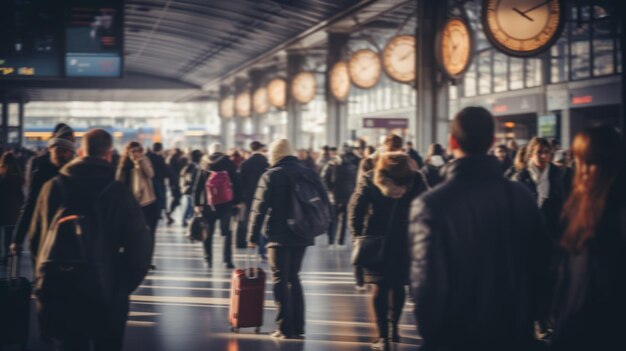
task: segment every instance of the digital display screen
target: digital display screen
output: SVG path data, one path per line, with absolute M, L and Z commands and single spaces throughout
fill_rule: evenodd
M 2 0 L 3 4 L 0 13 L 0 79 L 84 77 L 121 77 L 123 70 L 123 0 Z

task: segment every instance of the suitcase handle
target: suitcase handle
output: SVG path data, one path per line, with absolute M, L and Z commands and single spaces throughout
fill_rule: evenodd
M 258 279 L 259 274 L 258 273 L 258 269 L 255 268 L 257 264 L 258 260 L 258 259 L 254 252 L 254 248 L 247 248 L 246 251 L 246 257 L 244 263 L 244 273 L 246 278 L 251 279 Z M 255 267 L 252 266 L 253 263 Z M 252 261 L 251 259 L 252 256 Z
M 15 253 L 10 253 L 8 257 L 7 266 L 7 276 L 9 283 L 14 280 L 17 280 L 19 273 L 19 254 Z

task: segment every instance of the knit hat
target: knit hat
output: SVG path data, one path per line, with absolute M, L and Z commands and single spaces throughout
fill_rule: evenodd
M 287 139 L 278 139 L 270 144 L 268 156 L 270 165 L 274 165 L 282 159 L 288 156 L 293 156 L 293 151 L 292 147 L 290 143 Z
M 54 137 L 48 140 L 48 148 L 56 147 L 63 148 L 68 150 L 75 151 L 75 146 L 73 142 L 64 138 L 58 137 Z
M 209 145 L 208 151 L 209 155 L 211 155 L 215 153 L 221 153 L 222 151 L 222 145 L 219 143 L 213 143 Z

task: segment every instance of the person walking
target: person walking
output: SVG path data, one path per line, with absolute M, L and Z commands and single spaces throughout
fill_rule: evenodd
M 410 211 L 411 290 L 415 303 L 415 315 L 424 350 L 467 350 L 469 345 L 476 350 L 526 350 L 534 344 L 534 321 L 541 318 L 543 302 L 550 297 L 546 288 L 551 282 L 548 267 L 551 256 L 551 243 L 535 200 L 524 186 L 503 177 L 497 158 L 486 155 L 494 140 L 494 121 L 492 115 L 483 107 L 467 107 L 459 112 L 452 121 L 449 143 L 455 159 L 446 174 L 446 181 L 414 201 Z
M 265 237 L 270 269 L 272 274 L 274 298 L 277 309 L 276 320 L 277 330 L 271 333 L 272 337 L 280 339 L 302 338 L 305 333 L 305 301 L 299 274 L 307 247 L 314 244 L 313 238 L 306 238 L 296 235 L 290 228 L 288 222 L 292 206 L 292 199 L 295 179 L 302 177 L 314 180 L 320 190 L 320 195 L 324 195 L 323 188 L 317 172 L 305 166 L 294 156 L 292 147 L 287 139 L 278 139 L 269 146 L 268 160 L 270 167 L 261 177 L 258 184 L 250 216 L 248 231 L 248 241 L 251 248 L 259 245 L 261 236 Z
M 208 267 L 212 269 L 212 250 L 213 236 L 217 221 L 219 221 L 221 234 L 224 238 L 223 253 L 222 259 L 226 268 L 231 269 L 235 267 L 232 260 L 232 234 L 230 225 L 232 215 L 239 207 L 241 196 L 241 188 L 239 176 L 235 165 L 222 150 L 222 145 L 217 142 L 209 146 L 209 155 L 202 159 L 192 191 L 192 197 L 195 211 L 202 214 L 203 218 L 207 221 L 208 229 L 207 237 L 203 242 L 205 254 L 205 260 Z
M 27 196 L 20 211 L 20 213 L 13 235 L 13 242 L 11 245 L 11 252 L 16 253 L 21 252 L 23 243 L 27 235 L 28 230 L 30 226 L 36 202 L 42 187 L 46 182 L 56 176 L 61 168 L 73 159 L 75 154 L 75 140 L 73 130 L 68 126 L 62 123 L 55 126 L 55 131 L 51 139 L 47 141 L 48 147 L 46 153 L 31 159 L 29 175 L 27 179 L 28 188 L 26 192 Z
M 171 182 L 173 177 L 171 169 L 166 164 L 164 156 L 163 144 L 157 141 L 146 154 L 152 166 L 154 174 L 152 178 L 153 191 L 156 197 L 156 202 L 158 214 L 157 219 L 161 219 L 163 210 L 167 211 L 167 199 L 165 179 L 167 179 Z
M 421 170 L 425 177 L 427 181 L 430 188 L 433 188 L 444 180 L 442 173 L 443 168 L 446 164 L 443 147 L 439 144 L 431 144 L 428 149 L 428 150 L 424 167 Z
M 101 129 L 87 131 L 83 137 L 81 146 L 84 156 L 65 165 L 58 176 L 45 183 L 38 198 L 29 233 L 32 253 L 37 259 L 35 274 L 35 283 L 40 331 L 43 337 L 56 339 L 58 350 L 79 351 L 92 349 L 91 344 L 95 350 L 117 351 L 122 349 L 124 331 L 129 309 L 129 297 L 146 275 L 152 255 L 152 239 L 148 231 L 141 208 L 128 189 L 115 181 L 115 169 L 110 162 L 111 157 L 112 135 Z M 77 215 L 101 219 L 90 223 L 97 223 L 99 230 L 87 226 L 87 232 L 76 232 L 86 237 L 81 241 L 90 254 L 83 259 L 97 261 L 97 265 L 85 266 L 93 274 L 98 274 L 97 287 L 82 281 L 59 280 L 60 274 L 55 272 L 54 261 L 56 257 L 51 252 L 68 252 L 73 250 L 68 244 L 69 237 L 50 236 L 57 229 L 52 225 L 62 223 L 56 218 L 59 210 L 63 213 L 76 213 L 61 220 L 73 221 Z M 71 279 L 91 279 L 87 275 L 73 274 Z M 98 296 L 97 300 L 87 300 L 86 291 Z M 68 291 L 68 286 L 81 286 L 81 291 Z
M 252 210 L 252 204 L 257 186 L 261 177 L 265 172 L 269 166 L 267 157 L 262 153 L 266 146 L 258 141 L 252 141 L 250 147 L 252 153 L 248 159 L 242 163 L 240 171 L 242 190 L 243 203 L 244 207 L 243 220 L 238 228 L 237 239 L 237 247 L 242 248 L 246 247 L 247 224 Z M 262 258 L 266 258 L 266 252 L 263 240 L 263 236 L 259 236 L 259 254 Z
M 10 247 L 12 240 L 13 231 L 18 219 L 20 209 L 24 201 L 24 187 L 25 179 L 18 161 L 13 152 L 6 151 L 0 158 L 0 194 L 3 194 L 0 198 L 0 264 L 6 264 L 9 256 Z
M 183 227 L 187 227 L 189 218 L 190 220 L 193 216 L 193 203 L 192 196 L 193 186 L 201 158 L 203 153 L 199 150 L 193 150 L 190 155 L 189 163 L 181 170 L 179 178 L 181 192 L 186 199 L 186 205 L 181 222 Z
M 419 152 L 414 148 L 413 142 L 409 141 L 407 141 L 405 145 L 406 145 L 406 152 L 409 156 L 416 164 L 419 170 L 420 169 L 424 166 L 424 164 L 423 159 Z
M 154 189 L 153 184 L 153 179 L 155 175 L 150 159 L 145 155 L 142 145 L 136 141 L 131 141 L 126 146 L 115 175 L 117 181 L 127 186 L 141 207 L 147 225 L 148 225 L 153 245 L 156 241 L 156 231 L 160 213 L 160 209 Z M 156 269 L 156 265 L 152 264 L 150 269 Z
M 626 194 L 624 140 L 613 127 L 604 126 L 585 129 L 574 138 L 572 149 L 576 167 L 572 191 L 564 206 L 561 224 L 562 234 L 560 244 L 565 254 L 559 268 L 560 276 L 555 301 L 556 321 L 552 344 L 553 349 L 558 351 L 599 350 L 625 350 L 626 344 L 622 333 L 626 328 L 626 279 Z
M 364 266 L 364 281 L 374 286 L 372 301 L 376 315 L 376 322 L 378 329 L 378 337 L 371 347 L 375 350 L 388 350 L 390 346 L 389 341 L 400 342 L 398 325 L 405 301 L 405 287 L 409 282 L 409 257 L 407 248 L 408 240 L 408 213 L 411 201 L 428 189 L 420 173 L 412 168 L 410 157 L 402 151 L 382 153 L 378 159 L 375 169 L 367 172 L 360 181 L 351 199 L 349 208 L 350 228 L 353 237 L 366 236 L 384 236 L 383 261 L 373 266 Z M 391 326 L 391 336 L 388 330 Z
M 169 169 L 170 176 L 168 180 L 168 184 L 170 189 L 171 199 L 169 206 L 166 212 L 167 221 L 166 224 L 170 225 L 175 222 L 171 215 L 181 203 L 182 193 L 180 186 L 180 174 L 182 169 L 185 165 L 182 151 L 177 147 L 168 158 L 166 164 Z

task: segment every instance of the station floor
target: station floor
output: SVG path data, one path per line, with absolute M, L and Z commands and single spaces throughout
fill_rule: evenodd
M 141 285 L 132 295 L 131 311 L 125 334 L 124 350 L 183 351 L 279 351 L 347 351 L 370 350 L 369 345 L 376 337 L 373 308 L 370 303 L 369 292 L 356 292 L 350 261 L 350 247 L 331 249 L 327 244 L 326 236 L 319 237 L 316 245 L 307 250 L 301 275 L 305 292 L 306 310 L 306 334 L 304 340 L 276 340 L 268 335 L 274 328 L 275 309 L 269 273 L 266 288 L 266 300 L 263 326 L 260 334 L 255 334 L 253 328 L 241 329 L 239 333 L 231 333 L 228 321 L 229 288 L 231 271 L 218 264 L 221 260 L 222 239 L 217 232 L 214 242 L 214 268 L 208 270 L 204 264 L 202 244 L 189 242 L 185 237 L 185 231 L 178 223 L 169 227 L 159 226 L 154 259 L 157 269 L 149 273 Z M 392 350 L 402 351 L 417 350 L 420 343 L 412 313 L 413 305 L 407 300 L 400 326 L 401 343 L 392 344 Z M 47 346 L 38 340 L 34 318 L 31 318 L 31 333 L 28 350 L 47 350 Z M 233 252 L 235 266 L 243 266 L 245 259 L 245 249 L 238 249 Z M 27 277 L 30 273 L 30 263 L 26 258 L 21 262 Z M 267 263 L 259 262 L 260 266 L 268 271 Z

